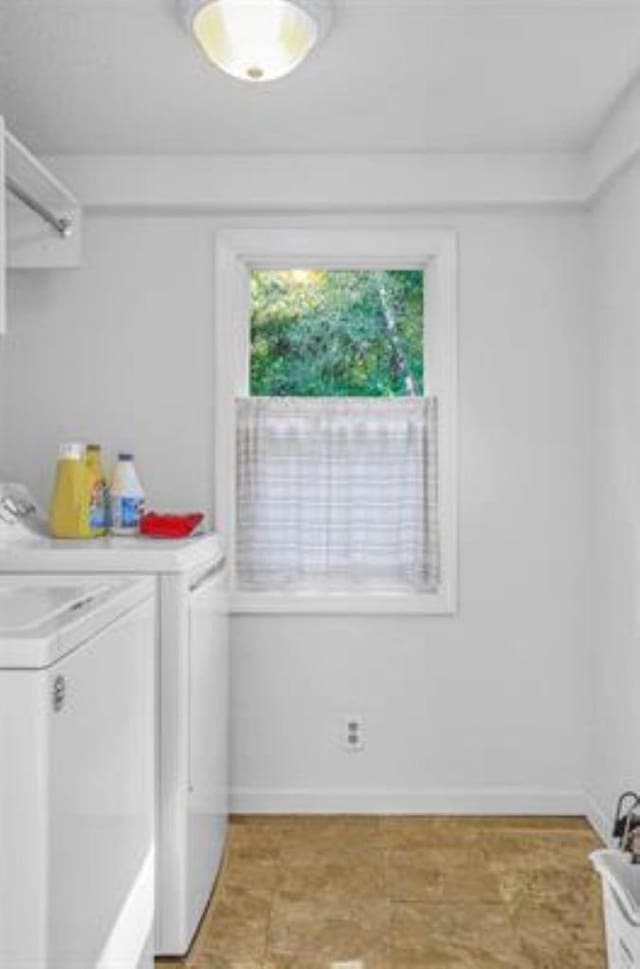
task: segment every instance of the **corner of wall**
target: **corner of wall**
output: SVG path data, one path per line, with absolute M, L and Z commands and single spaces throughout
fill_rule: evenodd
M 621 93 L 613 105 L 609 113 L 594 135 L 584 154 L 586 174 L 588 204 L 593 204 L 640 156 L 640 72 Z
M 590 319 L 593 362 L 592 526 L 587 595 L 588 608 L 587 643 L 591 688 L 588 728 L 589 751 L 586 780 L 587 816 L 605 842 L 609 843 L 612 814 L 617 796 L 625 787 L 640 787 L 635 751 L 638 721 L 634 693 L 640 662 L 636 660 L 638 602 L 635 536 L 638 530 L 637 498 L 633 484 L 640 466 L 636 402 L 637 344 L 635 335 L 640 297 L 635 257 L 640 239 L 640 157 L 640 74 L 620 97 L 584 155 L 590 182 Z

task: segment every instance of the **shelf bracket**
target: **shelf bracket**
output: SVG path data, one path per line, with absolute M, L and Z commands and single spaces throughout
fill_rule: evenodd
M 5 178 L 5 184 L 8 191 L 16 198 L 36 214 L 45 222 L 62 238 L 67 238 L 71 236 L 73 229 L 73 220 L 69 217 L 58 217 L 20 186 L 14 179 L 7 175 Z

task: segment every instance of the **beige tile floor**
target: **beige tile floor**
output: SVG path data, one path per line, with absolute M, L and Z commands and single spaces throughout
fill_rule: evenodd
M 222 875 L 193 947 L 185 961 L 158 960 L 157 969 L 453 969 L 605 969 L 598 881 L 589 866 L 588 853 L 601 844 L 585 820 L 568 818 L 408 818 L 286 816 L 234 818 Z

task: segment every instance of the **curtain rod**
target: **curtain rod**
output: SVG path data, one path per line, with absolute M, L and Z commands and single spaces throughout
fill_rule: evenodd
M 58 217 L 38 201 L 9 176 L 5 176 L 5 182 L 6 188 L 11 194 L 25 205 L 56 231 L 60 237 L 65 238 L 71 236 L 73 225 L 73 220 L 68 217 Z

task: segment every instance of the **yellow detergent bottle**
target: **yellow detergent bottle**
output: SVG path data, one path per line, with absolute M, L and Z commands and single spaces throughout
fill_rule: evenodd
M 98 537 L 106 534 L 107 526 L 107 489 L 106 480 L 103 470 L 100 444 L 88 444 L 86 448 L 86 466 L 90 477 L 89 486 L 90 499 L 89 508 L 89 524 L 92 536 Z
M 89 518 L 91 476 L 86 466 L 83 445 L 78 443 L 71 443 L 60 446 L 55 480 L 50 507 L 50 531 L 54 538 L 88 538 L 92 536 Z

